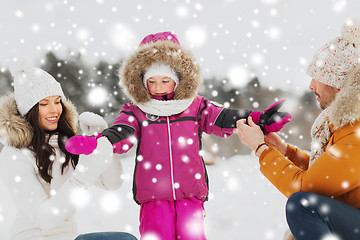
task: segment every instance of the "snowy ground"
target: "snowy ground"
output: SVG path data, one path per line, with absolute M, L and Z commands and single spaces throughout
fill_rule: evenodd
M 205 203 L 206 217 L 206 233 L 208 240 L 217 240 L 221 239 L 236 240 L 240 239 L 249 240 L 260 240 L 275 239 L 280 240 L 286 228 L 286 223 L 284 213 L 284 206 L 286 198 L 271 185 L 268 180 L 263 177 L 258 168 L 257 158 L 249 155 L 238 155 L 225 160 L 217 159 L 216 164 L 208 167 L 208 171 L 210 179 L 210 200 Z M 92 187 L 87 193 L 78 197 L 82 200 L 76 215 L 79 225 L 79 232 L 106 231 L 125 231 L 130 232 L 139 237 L 138 228 L 139 207 L 132 199 L 131 191 L 134 157 L 132 153 L 125 156 L 122 161 L 124 169 L 124 182 L 122 188 L 112 192 L 107 192 Z M 15 208 L 5 187 L 0 180 L 0 239 L 5 240 L 9 239 L 9 229 L 15 213 Z

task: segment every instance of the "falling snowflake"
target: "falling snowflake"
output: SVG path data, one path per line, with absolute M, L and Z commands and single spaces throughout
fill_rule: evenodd
M 113 45 L 120 50 L 127 51 L 133 49 L 135 45 L 134 44 L 134 34 L 131 28 L 122 23 L 118 23 L 110 27 L 110 29 L 108 33 L 110 39 Z
M 159 238 L 155 233 L 147 233 L 143 235 L 142 238 L 144 240 L 160 240 L 160 236 Z
M 103 211 L 110 214 L 113 214 L 120 210 L 121 206 L 121 200 L 117 194 L 115 193 L 109 192 L 103 194 L 100 199 L 100 206 Z
M 104 88 L 100 87 L 96 87 L 92 89 L 91 89 L 88 95 L 88 99 L 90 104 L 97 106 L 104 104 L 107 100 L 108 93 L 107 92 Z
M 73 205 L 77 208 L 84 208 L 89 204 L 90 200 L 90 195 L 88 191 L 84 189 L 78 188 L 74 189 L 73 189 L 70 194 L 70 200 Z
M 190 46 L 190 47 L 194 48 L 195 47 L 199 47 L 203 46 L 207 39 L 207 35 L 205 30 L 201 27 L 197 26 L 192 26 L 194 27 L 190 27 L 186 32 L 186 38 Z
M 230 81 L 230 85 L 231 83 L 233 87 L 238 88 L 245 86 L 248 82 L 249 78 L 249 71 L 244 67 L 242 66 L 237 65 L 230 67 L 230 68 L 227 74 L 227 75 Z

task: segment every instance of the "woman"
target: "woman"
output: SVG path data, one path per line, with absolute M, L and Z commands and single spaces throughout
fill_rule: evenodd
M 110 189 L 118 188 L 121 183 L 121 166 L 119 161 L 112 161 L 112 147 L 106 139 L 99 138 L 97 151 L 90 155 L 72 155 L 65 150 L 64 141 L 76 133 L 77 123 L 77 114 L 75 108 L 65 97 L 60 85 L 52 76 L 40 69 L 32 67 L 25 63 L 19 62 L 12 66 L 10 70 L 14 78 L 14 94 L 10 94 L 1 98 L 0 103 L 0 137 L 5 145 L 0 154 L 0 174 L 11 194 L 18 211 L 11 232 L 11 240 L 30 240 L 34 239 L 63 240 L 75 239 L 78 235 L 76 223 L 74 219 L 75 210 L 70 195 L 78 188 L 85 188 L 94 184 Z M 104 236 L 113 239 L 137 239 L 129 234 L 123 233 L 94 233 L 93 235 L 81 235 L 78 239 L 100 239 Z M 106 178 L 106 174 L 101 175 L 105 171 L 118 171 L 118 178 Z M 100 238 L 92 238 L 97 234 Z

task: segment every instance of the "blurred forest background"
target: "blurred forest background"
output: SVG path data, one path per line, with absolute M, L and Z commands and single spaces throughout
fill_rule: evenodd
M 60 58 L 53 52 L 48 52 L 41 61 L 42 65 L 38 66 L 48 72 L 59 81 L 66 95 L 75 105 L 79 114 L 85 111 L 90 111 L 98 114 L 104 117 L 110 126 L 116 118 L 123 104 L 129 101 L 123 93 L 119 84 L 118 71 L 123 61 L 113 62 L 100 61 L 93 66 L 89 66 L 82 58 L 81 54 L 71 54 L 66 58 Z M 292 121 L 283 128 L 279 134 L 284 140 L 305 150 L 309 150 L 311 141 L 310 136 L 310 128 L 320 110 L 317 105 L 314 95 L 311 91 L 298 92 L 279 90 L 274 87 L 270 88 L 262 86 L 261 81 L 262 80 L 255 76 L 248 81 L 247 85 L 241 88 L 233 88 L 227 79 L 215 79 L 217 78 L 204 79 L 199 94 L 210 100 L 220 103 L 227 107 L 232 108 L 255 110 L 264 111 L 269 105 L 278 100 L 286 98 L 286 101 L 280 110 L 290 112 L 292 116 Z M 205 152 L 212 152 L 216 157 L 227 158 L 237 154 L 249 154 L 249 151 L 239 140 L 235 133 L 229 139 L 225 140 L 219 137 L 204 134 L 205 144 L 203 145 Z M 8 93 L 13 92 L 12 77 L 9 71 L 5 68 L 1 68 L 0 75 L 0 96 Z M 304 81 L 311 80 L 304 74 Z

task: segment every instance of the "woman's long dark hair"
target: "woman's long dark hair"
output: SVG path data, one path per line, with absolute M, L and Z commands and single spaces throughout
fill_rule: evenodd
M 69 123 L 65 117 L 67 110 L 64 106 L 63 102 L 61 100 L 62 109 L 62 113 L 58 122 L 58 128 L 54 131 L 48 132 L 41 128 L 38 120 L 39 108 L 37 104 L 29 111 L 25 117 L 32 127 L 34 132 L 32 140 L 29 149 L 34 153 L 36 160 L 36 164 L 38 168 L 40 174 L 43 179 L 48 183 L 50 183 L 52 178 L 52 170 L 53 160 L 55 156 L 55 151 L 53 147 L 48 143 L 48 139 L 52 135 L 58 133 L 58 144 L 60 149 L 65 155 L 65 160 L 62 166 L 61 171 L 62 175 L 70 162 L 74 168 L 78 162 L 78 155 L 73 155 L 66 151 L 64 141 L 69 138 L 75 135 Z

